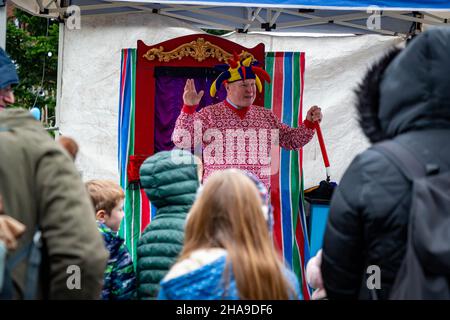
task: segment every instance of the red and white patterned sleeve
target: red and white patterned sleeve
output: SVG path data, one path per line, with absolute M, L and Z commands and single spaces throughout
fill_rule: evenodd
M 279 129 L 279 143 L 281 147 L 286 149 L 293 150 L 297 150 L 304 146 L 311 140 L 314 135 L 314 124 L 310 121 L 306 119 L 304 121 L 298 128 L 292 128 L 285 124 L 280 121 L 276 115 L 271 112 L 272 120 L 273 123 L 272 126 L 273 129 Z
M 197 112 L 195 111 L 198 105 L 191 106 L 183 105 L 181 112 L 179 116 L 176 121 L 173 133 L 172 134 L 172 140 L 176 148 L 181 149 L 186 149 L 190 150 L 193 146 L 194 141 L 194 122 L 197 117 Z

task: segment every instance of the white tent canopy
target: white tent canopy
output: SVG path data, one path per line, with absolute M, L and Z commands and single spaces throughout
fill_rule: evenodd
M 346 33 L 362 34 L 371 33 L 406 36 L 415 32 L 417 28 L 416 24 L 439 25 L 448 23 L 447 18 L 441 11 L 450 10 L 450 2 L 441 0 L 421 1 L 353 1 L 281 0 L 273 1 L 269 0 L 229 1 L 184 1 L 170 0 L 150 1 L 146 0 L 124 1 L 78 0 L 11 0 L 18 6 L 35 15 L 65 18 L 70 14 L 74 12 L 71 6 L 77 6 L 80 10 L 81 17 L 107 15 L 116 15 L 149 12 L 178 19 L 185 21 L 198 28 L 204 28 L 230 30 L 236 30 L 241 32 L 256 31 Z M 380 17 L 379 24 L 374 18 L 375 12 Z
M 83 179 L 100 178 L 118 179 L 117 152 L 117 117 L 119 96 L 120 54 L 122 48 L 135 48 L 137 40 L 142 40 L 148 44 L 154 44 L 183 35 L 203 32 L 200 27 L 247 31 L 230 35 L 229 39 L 248 47 L 263 41 L 267 51 L 301 51 L 306 53 L 304 109 L 313 104 L 321 105 L 324 113 L 322 128 L 328 149 L 333 172 L 332 178 L 338 181 L 354 156 L 365 149 L 368 143 L 358 127 L 353 110 L 354 99 L 353 90 L 371 63 L 394 45 L 403 43 L 402 37 L 415 30 L 423 20 L 439 24 L 448 23 L 438 12 L 429 13 L 425 7 L 414 13 L 403 8 L 391 8 L 387 11 L 383 9 L 381 29 L 370 31 L 364 27 L 368 13 L 362 7 L 357 11 L 341 7 L 326 8 L 314 6 L 281 7 L 291 1 L 282 0 L 224 4 L 175 1 L 122 1 L 78 0 L 69 1 L 57 0 L 11 0 L 19 6 L 36 15 L 63 17 L 68 5 L 79 5 L 81 10 L 81 30 L 71 30 L 60 25 L 57 108 L 57 123 L 62 134 L 72 136 L 81 146 L 77 165 L 83 173 Z M 305 187 L 313 185 L 324 178 L 324 170 L 318 143 L 314 140 L 304 148 Z M 325 33 L 329 36 L 316 37 L 294 36 L 287 31 Z M 263 25 L 272 31 L 264 34 L 253 32 L 267 29 Z M 334 37 L 335 33 L 344 33 L 353 35 Z M 360 33 L 376 33 L 362 36 L 352 36 Z M 393 19 L 399 24 L 384 24 Z M 433 0 L 426 3 L 437 3 L 443 1 Z M 404 29 L 394 29 L 396 25 Z M 359 20 L 360 26 L 354 26 Z

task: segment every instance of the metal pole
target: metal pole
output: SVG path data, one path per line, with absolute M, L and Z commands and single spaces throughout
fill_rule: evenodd
M 7 21 L 7 9 L 6 4 L 4 0 L 0 0 L 0 47 L 4 49 L 6 48 L 6 39 Z
M 59 25 L 59 33 L 58 54 L 58 58 L 57 81 L 57 90 L 56 103 L 55 118 L 56 116 L 55 127 L 59 128 L 60 124 L 61 104 L 62 93 L 62 89 L 63 81 L 62 83 L 63 71 L 63 65 L 64 43 L 64 39 L 65 25 L 61 22 Z

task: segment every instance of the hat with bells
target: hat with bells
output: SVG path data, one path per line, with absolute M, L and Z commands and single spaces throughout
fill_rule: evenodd
M 219 65 L 215 67 L 222 71 L 222 72 L 212 84 L 210 88 L 210 94 L 213 98 L 219 90 L 221 86 L 225 81 L 229 83 L 241 80 L 251 79 L 255 79 L 256 85 L 259 92 L 262 92 L 262 86 L 261 79 L 270 83 L 270 77 L 268 73 L 262 68 L 257 66 L 259 62 L 251 57 L 247 57 L 241 61 L 236 53 L 234 53 L 228 64 Z

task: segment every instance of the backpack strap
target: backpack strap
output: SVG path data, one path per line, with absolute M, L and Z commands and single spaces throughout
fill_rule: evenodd
M 36 296 L 38 287 L 40 268 L 42 257 L 42 250 L 41 252 L 42 245 L 41 232 L 38 227 L 33 237 L 32 244 L 30 249 L 26 277 L 24 297 L 25 300 L 33 300 L 37 298 Z
M 400 170 L 407 179 L 411 181 L 416 178 L 425 177 L 428 173 L 425 165 L 420 162 L 414 154 L 401 144 L 395 141 L 391 140 L 387 140 L 376 144 L 371 148 L 383 154 L 395 164 Z
M 15 267 L 21 262 L 25 260 L 27 261 L 26 275 L 23 297 L 24 300 L 31 300 L 36 299 L 37 288 L 39 277 L 40 266 L 42 254 L 41 249 L 42 246 L 41 231 L 37 228 L 31 241 L 27 244 L 19 251 L 7 259 L 4 272 L 5 273 L 4 286 L 0 292 L 0 298 L 9 300 L 13 298 L 14 285 L 11 275 Z
M 13 299 L 14 286 L 11 274 L 14 269 L 18 263 L 24 260 L 28 255 L 32 245 L 32 242 L 27 244 L 17 252 L 6 259 L 5 267 L 3 271 L 4 273 L 3 286 L 0 292 L 0 299 L 5 300 L 9 300 Z

